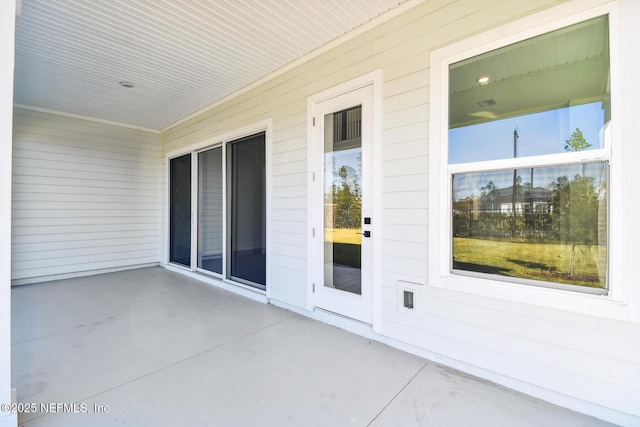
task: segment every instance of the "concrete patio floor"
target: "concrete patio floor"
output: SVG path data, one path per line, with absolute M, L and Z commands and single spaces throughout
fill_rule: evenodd
M 19 414 L 20 426 L 91 426 L 114 425 L 151 426 L 531 426 L 602 426 L 610 424 L 527 396 L 368 339 L 271 305 L 259 303 L 160 268 L 154 267 L 12 288 L 12 358 L 13 382 L 20 403 L 34 403 L 35 412 Z

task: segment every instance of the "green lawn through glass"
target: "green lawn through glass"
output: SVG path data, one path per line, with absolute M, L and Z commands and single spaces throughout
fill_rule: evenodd
M 571 276 L 571 245 L 556 243 L 527 243 L 504 241 L 500 241 L 458 237 L 453 239 L 453 268 L 459 270 L 466 270 L 475 272 L 551 282 L 600 288 L 605 288 L 605 259 L 604 248 L 600 248 L 596 245 L 576 245 L 575 250 L 575 262 L 573 276 Z

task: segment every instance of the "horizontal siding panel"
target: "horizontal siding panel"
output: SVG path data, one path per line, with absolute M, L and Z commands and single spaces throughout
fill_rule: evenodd
M 294 185 L 306 185 L 307 181 L 307 172 L 300 172 L 298 173 L 293 173 L 285 175 L 278 175 L 272 177 L 272 183 L 273 187 L 284 187 Z
M 21 141 L 19 150 L 34 152 L 54 153 L 84 157 L 90 159 L 103 159 L 126 160 L 128 156 L 144 156 L 138 163 L 154 163 L 157 151 L 154 147 L 137 146 L 133 143 L 123 146 L 112 146 L 106 142 L 102 142 L 98 145 L 87 145 L 85 141 L 81 140 L 75 141 L 59 137 L 43 135 L 35 135 L 31 133 L 16 130 L 13 135 Z M 104 147 L 109 147 L 111 151 L 104 151 Z
M 273 176 L 288 176 L 295 175 L 298 179 L 301 173 L 306 173 L 307 168 L 307 164 L 306 160 L 302 161 L 303 160 L 295 162 L 273 165 L 272 170 Z
M 286 142 L 293 142 L 297 147 L 301 146 L 300 142 L 305 140 L 307 132 L 307 128 L 306 117 L 298 112 L 298 113 L 291 117 L 296 117 L 296 124 L 285 128 L 278 128 L 278 130 L 274 130 L 273 135 L 274 141 L 278 141 L 278 143 L 274 145 L 274 154 L 278 154 L 278 153 L 286 150 L 280 146 L 286 146 Z M 302 147 L 306 149 L 306 144 L 302 144 Z M 280 126 L 283 123 L 279 122 Z
M 144 205 L 149 203 L 157 210 L 157 196 L 149 195 L 146 196 L 136 195 L 100 194 L 92 194 L 86 190 L 79 194 L 77 193 L 77 189 L 65 189 L 70 193 L 46 192 L 15 192 L 12 199 L 20 209 L 20 203 L 36 200 L 39 202 L 73 203 L 80 203 L 84 204 L 89 203 L 122 203 L 127 204 L 131 203 L 133 208 L 137 205 Z M 71 193 L 72 190 L 76 193 Z
M 106 202 L 94 202 L 62 201 L 58 200 L 53 202 L 45 200 L 39 201 L 27 200 L 29 201 L 17 201 L 15 204 L 16 209 L 29 210 L 62 210 L 68 212 L 83 209 L 101 211 L 117 210 L 119 209 L 123 210 L 126 209 L 140 211 L 146 211 L 159 212 L 160 209 L 157 203 L 138 203 L 128 202 L 127 200 Z
M 279 256 L 295 258 L 306 259 L 306 244 L 289 244 L 277 242 L 272 242 L 272 251 L 271 251 L 274 256 Z
M 429 97 L 429 90 L 427 86 L 409 89 L 404 92 L 398 94 L 396 93 L 386 96 L 383 101 L 383 109 L 386 119 L 386 114 L 392 113 L 421 105 L 423 105 L 427 108 Z
M 25 186 L 37 188 L 55 188 L 59 187 L 76 188 L 80 191 L 84 191 L 84 189 L 92 189 L 123 190 L 138 191 L 145 194 L 150 193 L 160 194 L 159 190 L 161 183 L 157 181 L 156 187 L 151 188 L 148 182 L 105 181 L 88 179 L 80 181 L 73 178 L 57 177 L 54 181 L 45 176 L 37 176 L 25 174 L 20 171 L 14 171 L 12 184 L 25 184 Z
M 16 115 L 14 138 L 12 214 L 12 279 L 45 279 L 50 276 L 158 262 L 162 232 L 161 221 L 164 207 L 162 201 L 162 168 L 160 138 L 155 134 L 55 115 L 20 110 Z
M 640 338 L 640 330 L 635 323 L 615 320 L 602 317 L 563 311 L 531 304 L 527 305 L 470 294 L 454 292 L 448 289 L 436 288 L 429 288 L 430 297 L 451 300 L 464 304 L 475 305 L 499 311 L 505 311 L 532 318 L 542 318 L 554 323 L 572 325 L 586 331 L 594 330 L 608 333 L 625 335 L 631 337 Z M 576 297 L 592 297 L 577 294 Z M 554 292 L 545 289 L 544 292 Z
M 272 162 L 274 166 L 277 165 L 290 163 L 291 162 L 306 161 L 307 157 L 307 152 L 306 147 L 301 149 L 291 150 L 275 154 L 272 157 Z
M 148 237 L 133 237 L 97 240 L 78 240 L 66 241 L 44 242 L 38 242 L 38 249 L 41 251 L 54 252 L 72 249 L 76 249 L 95 248 L 120 246 L 143 245 L 152 244 L 157 245 L 158 238 L 157 233 Z M 22 243 L 20 244 L 12 244 L 12 250 L 13 258 L 22 253 L 31 254 L 33 251 L 33 245 L 28 243 Z
M 113 208 L 108 210 L 92 209 L 44 209 L 40 210 L 26 209 L 16 209 L 13 209 L 13 218 L 87 218 L 107 218 L 114 217 L 125 218 L 129 217 L 140 218 L 150 218 L 151 212 L 148 210 L 142 211 L 126 209 L 117 209 Z M 162 213 L 162 210 L 158 209 L 157 212 Z
M 286 221 L 278 220 L 276 221 L 272 221 L 271 228 L 274 237 L 275 239 L 279 233 L 296 234 L 305 234 L 307 230 L 307 221 Z
M 381 193 L 410 192 L 420 191 L 425 192 L 428 190 L 428 175 L 426 173 L 422 174 L 406 175 L 400 176 L 386 177 L 382 180 Z
M 86 176 L 88 172 L 92 176 L 106 176 L 110 175 L 128 178 L 146 178 L 155 183 L 157 180 L 156 172 L 142 165 L 137 166 L 135 165 L 120 165 L 110 162 L 97 162 L 94 164 L 81 162 L 77 159 L 69 158 L 63 160 L 47 159 L 45 155 L 38 159 L 34 156 L 30 158 L 14 157 L 13 163 L 16 168 L 25 167 L 36 168 L 42 171 L 42 175 L 51 176 L 48 171 L 62 171 L 69 173 L 72 169 L 75 174 L 83 174 Z M 51 172 L 57 174 L 59 172 Z M 144 169 L 147 169 L 146 174 Z
M 428 134 L 428 122 L 425 116 L 425 120 L 420 122 L 408 124 L 391 123 L 385 124 L 382 133 L 382 141 L 383 145 L 396 144 L 402 142 L 414 141 L 418 137 L 422 137 L 426 142 Z
M 426 260 L 422 259 L 414 259 L 411 257 L 404 256 L 400 253 L 395 256 L 385 256 L 382 261 L 382 267 L 386 272 L 393 273 L 397 273 L 401 274 L 407 271 L 411 271 L 414 274 L 423 277 L 427 276 L 428 266 Z
M 396 257 L 401 256 L 410 259 L 420 260 L 424 262 L 428 261 L 428 246 L 426 243 L 408 242 L 401 240 L 395 240 L 385 239 L 381 248 L 381 253 L 384 259 L 387 257 Z
M 400 191 L 396 192 L 382 194 L 381 208 L 397 208 L 418 209 L 422 208 L 426 209 L 428 206 L 428 195 L 426 191 Z
M 378 53 L 387 50 L 393 50 L 399 44 L 406 44 L 415 38 L 419 35 L 432 30 L 441 24 L 440 19 L 440 11 L 444 8 L 456 3 L 456 0 L 431 0 L 428 7 L 417 7 L 393 20 L 384 24 L 384 32 L 374 37 L 374 53 Z M 393 37 L 388 36 L 392 31 Z
M 112 252 L 106 251 L 100 254 L 86 255 L 80 255 L 64 258 L 53 258 L 39 259 L 20 261 L 12 261 L 12 268 L 16 270 L 25 270 L 29 268 L 37 269 L 54 268 L 54 269 L 66 266 L 79 265 L 89 265 L 104 262 L 125 260 L 131 258 L 143 258 L 149 260 L 157 256 L 156 250 L 139 250 L 135 247 L 127 251 L 120 251 Z
M 155 224 L 149 224 L 145 218 L 119 217 L 112 217 L 108 218 L 102 217 L 45 217 L 43 218 L 39 218 L 39 226 L 49 226 L 86 225 L 108 225 L 117 226 L 137 224 L 144 224 L 152 227 Z M 15 217 L 12 221 L 12 225 L 15 227 L 33 227 L 33 222 L 32 218 Z
M 32 250 L 28 252 L 17 252 L 12 255 L 12 260 L 18 268 L 23 263 L 28 263 L 33 262 L 32 267 L 38 261 L 50 261 L 55 265 L 64 260 L 71 259 L 83 260 L 84 257 L 103 256 L 107 254 L 127 254 L 131 252 L 141 252 L 154 253 L 157 249 L 157 242 L 152 242 L 148 243 L 139 243 L 135 245 L 135 250 L 132 251 L 133 244 L 129 244 L 106 246 L 98 246 L 94 245 L 89 247 L 78 248 L 58 249 L 54 251 L 45 248 L 41 248 L 37 251 Z
M 304 136 L 300 136 L 289 139 L 279 139 L 275 140 L 272 146 L 272 152 L 274 155 L 282 153 L 289 151 L 302 149 L 306 150 L 307 148 L 306 133 Z
M 408 242 L 422 242 L 426 241 L 427 233 L 427 226 L 402 224 L 385 224 L 382 233 L 382 240 L 400 240 Z
M 280 210 L 276 209 L 271 211 L 271 220 L 275 222 L 275 221 L 279 221 L 306 222 L 307 218 L 307 211 L 302 209 L 298 210 L 284 209 Z
M 300 258 L 290 258 L 276 255 L 271 257 L 272 272 L 281 271 L 285 271 L 277 269 L 289 269 L 294 270 L 300 272 L 306 272 L 307 264 L 306 259 Z
M 271 194 L 274 199 L 285 198 L 305 198 L 306 201 L 307 193 L 307 185 L 294 185 L 290 186 L 273 188 L 271 191 Z
M 291 301 L 290 303 L 300 304 L 301 300 L 305 297 L 306 291 L 305 283 L 298 280 L 294 280 L 286 276 L 273 275 L 271 279 L 271 284 L 277 285 L 272 288 L 271 297 L 284 302 Z
M 428 73 L 428 69 L 430 66 L 430 53 L 425 51 L 424 49 L 420 49 L 419 51 L 411 55 L 403 55 L 403 58 L 400 58 L 385 66 L 384 75 L 387 80 L 392 80 L 423 70 Z M 425 99 L 429 100 L 428 95 Z
M 272 240 L 273 244 L 291 245 L 300 247 L 305 246 L 307 242 L 306 238 L 306 234 L 302 233 L 274 233 Z M 291 260 L 291 264 L 286 264 L 287 266 L 292 265 L 298 263 L 300 259 L 296 258 L 295 260 Z M 282 260 L 283 258 L 277 258 Z
M 136 143 L 154 145 L 158 135 L 150 132 L 103 123 L 55 114 L 15 108 L 14 111 L 14 123 L 22 128 L 46 128 L 50 130 L 45 134 L 51 134 L 57 132 L 70 132 L 74 135 L 79 136 L 94 136 L 95 138 L 110 139 L 113 137 L 113 143 L 120 141 L 128 141 L 135 144 Z
M 306 303 L 306 287 L 300 285 L 286 279 L 287 278 L 273 277 L 270 283 L 270 299 L 288 304 L 295 307 L 304 307 Z
M 427 209 L 410 209 L 394 207 L 382 209 L 382 223 L 386 225 L 412 225 L 425 226 L 427 225 L 428 211 Z
M 406 158 L 395 160 L 384 161 L 381 175 L 384 177 L 402 176 L 408 174 L 415 174 L 426 173 L 428 166 L 428 158 L 421 156 L 414 156 L 416 157 Z
M 132 235 L 132 231 L 122 230 L 115 231 L 105 231 L 86 233 L 58 233 L 52 232 L 48 234 L 24 234 L 16 237 L 13 241 L 16 245 L 31 245 L 32 248 L 37 248 L 39 244 L 43 243 L 62 242 L 89 242 L 94 241 L 99 245 L 106 241 L 124 239 Z M 135 235 L 141 238 L 154 238 L 159 239 L 159 230 L 136 230 Z
M 501 310 L 497 310 L 476 305 L 462 304 L 455 301 L 438 298 L 429 298 L 428 307 L 430 314 L 445 318 L 456 312 L 465 313 L 463 322 L 490 330 L 515 336 L 525 331 L 528 338 L 539 342 L 543 345 L 550 345 L 562 347 L 588 356 L 622 361 L 637 366 L 636 375 L 640 375 L 640 337 L 623 334 L 612 334 L 611 332 L 592 329 L 585 331 L 585 327 L 559 322 L 552 322 L 540 316 L 533 317 Z M 591 339 L 584 339 L 585 334 L 589 335 Z M 603 365 L 601 361 L 595 365 Z M 636 382 L 640 384 L 640 379 Z
M 272 265 L 271 272 L 273 278 L 285 278 L 289 279 L 292 283 L 304 283 L 306 280 L 306 271 L 304 270 L 297 269 L 285 267 L 278 265 Z
M 131 232 L 157 230 L 157 227 L 153 224 L 144 223 L 122 224 L 104 224 L 75 225 L 41 226 L 28 226 L 16 227 L 14 231 L 14 236 L 37 235 L 57 234 L 72 235 L 83 235 L 89 232 L 95 233 L 106 232 Z
M 64 169 L 44 168 L 28 166 L 23 166 L 14 168 L 14 175 L 40 176 L 55 179 L 61 178 L 66 179 L 98 181 L 108 186 L 110 182 L 135 182 L 149 184 L 150 191 L 156 190 L 154 184 L 158 184 L 158 179 L 155 177 L 131 174 L 127 175 L 114 175 L 107 172 L 99 173 L 93 173 L 90 171 L 78 171 L 70 169 Z M 15 162 L 19 164 L 21 162 Z
M 271 205 L 273 210 L 287 210 L 291 209 L 296 210 L 303 210 L 306 208 L 307 202 L 306 198 L 301 198 L 279 198 L 273 199 Z
M 426 105 L 429 98 L 423 98 L 419 96 L 424 93 L 427 86 L 429 74 L 429 69 L 425 69 L 385 82 L 385 100 L 400 94 L 407 94 L 413 98 L 404 108 L 411 108 L 421 103 L 417 102 L 422 100 L 422 104 Z M 393 125 L 393 121 L 391 124 L 384 124 L 385 129 Z M 408 123 L 414 123 L 410 120 L 407 120 Z M 424 89 L 421 91 L 415 90 L 417 89 Z
M 92 196 L 99 197 L 138 197 L 143 200 L 150 199 L 157 199 L 159 191 L 150 191 L 145 195 L 140 195 L 140 189 L 129 187 L 116 188 L 112 187 L 84 186 L 68 186 L 57 184 L 49 184 L 37 183 L 36 180 L 30 180 L 32 183 L 19 182 L 13 181 L 14 200 L 23 200 L 27 197 L 33 197 L 32 194 L 45 195 L 51 195 L 67 197 Z
M 95 168 L 102 168 L 106 165 L 123 170 L 134 170 L 141 173 L 146 173 L 152 175 L 158 174 L 158 161 L 145 163 L 132 161 L 130 156 L 121 154 L 120 158 L 92 158 L 88 156 L 82 156 L 70 154 L 63 154 L 45 151 L 39 151 L 31 149 L 14 149 L 13 154 L 14 159 L 25 159 L 29 161 L 39 160 L 51 163 L 62 164 L 69 163 L 83 165 L 88 165 Z
M 97 261 L 89 263 L 68 264 L 62 265 L 49 266 L 41 268 L 30 266 L 24 269 L 12 267 L 12 280 L 20 280 L 36 278 L 40 281 L 46 281 L 52 276 L 63 274 L 76 273 L 82 273 L 103 270 L 101 269 L 119 268 L 151 264 L 159 262 L 157 254 L 150 254 L 146 256 L 143 254 L 138 254 L 141 256 L 132 257 L 132 256 L 103 261 Z
M 428 143 L 426 139 L 413 139 L 415 140 L 404 141 L 394 144 L 385 144 L 382 148 L 383 157 L 385 161 L 397 160 L 402 159 L 410 158 L 414 156 L 423 156 L 425 162 L 429 162 L 426 157 L 428 154 Z
M 134 141 L 115 139 L 118 137 L 111 138 L 100 135 L 93 135 L 84 133 L 80 134 L 69 131 L 60 131 L 52 132 L 47 128 L 40 128 L 37 126 L 30 126 L 26 128 L 17 128 L 15 134 L 18 137 L 27 142 L 36 143 L 50 146 L 52 145 L 64 147 L 76 147 L 80 149 L 99 151 L 101 147 L 113 153 L 145 156 L 143 155 L 152 156 L 156 151 L 155 144 L 145 144 L 145 141 L 137 145 Z M 98 145 L 87 146 L 87 140 Z
M 408 123 L 413 123 L 429 119 L 428 118 L 428 108 L 427 103 L 391 112 L 385 115 L 385 128 L 390 128 Z
M 83 157 L 90 159 L 105 159 L 126 160 L 128 156 L 137 156 L 141 159 L 135 162 L 143 163 L 147 162 L 152 163 L 157 154 L 156 143 L 150 145 L 143 143 L 128 142 L 122 145 L 113 145 L 110 140 L 103 140 L 93 141 L 90 145 L 83 139 L 76 140 L 54 135 L 47 135 L 44 129 L 42 135 L 31 132 L 21 131 L 18 127 L 14 132 L 14 136 L 21 140 L 20 149 L 25 151 L 36 152 L 54 153 L 64 155 L 69 155 Z M 105 152 L 105 148 L 110 149 Z

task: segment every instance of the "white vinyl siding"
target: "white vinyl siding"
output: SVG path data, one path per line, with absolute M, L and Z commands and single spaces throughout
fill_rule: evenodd
M 622 174 L 615 209 L 623 210 L 625 240 L 611 245 L 611 257 L 616 267 L 611 287 L 625 282 L 626 296 L 609 312 L 594 313 L 571 311 L 557 303 L 557 290 L 539 289 L 537 301 L 517 301 L 435 286 L 429 282 L 429 252 L 434 242 L 429 233 L 429 184 L 433 177 L 429 169 L 430 94 L 438 82 L 430 82 L 430 52 L 566 2 L 582 8 L 602 4 L 607 0 L 577 0 L 573 3 L 556 0 L 439 0 L 420 3 L 410 10 L 316 56 L 184 122 L 163 131 L 161 135 L 50 114 L 17 109 L 14 122 L 12 204 L 12 280 L 17 285 L 72 275 L 154 263 L 166 259 L 166 156 L 259 122 L 270 120 L 271 137 L 267 151 L 268 216 L 268 298 L 303 313 L 308 304 L 307 243 L 311 231 L 308 219 L 307 97 L 377 70 L 382 70 L 381 136 L 378 158 L 374 159 L 376 214 L 373 218 L 379 253 L 375 267 L 379 298 L 373 302 L 380 340 L 539 397 L 624 425 L 637 425 L 640 418 L 640 288 L 634 266 L 640 256 L 638 206 L 636 171 L 640 145 L 633 142 L 638 111 L 640 61 L 632 48 L 639 35 L 640 1 L 621 0 L 623 40 L 611 40 L 612 46 L 623 45 L 625 101 L 617 117 L 624 117 L 622 149 L 624 156 L 614 172 Z M 401 310 L 400 289 L 408 284 L 417 290 L 413 313 Z
M 635 322 L 572 312 L 557 308 L 512 302 L 434 287 L 428 284 L 429 150 L 429 55 L 432 50 L 558 4 L 555 0 L 477 2 L 472 0 L 427 2 L 284 73 L 185 122 L 163 132 L 164 153 L 175 151 L 262 120 L 272 119 L 271 228 L 269 296 L 272 301 L 304 310 L 307 302 L 307 237 L 312 232 L 307 222 L 307 142 L 306 103 L 307 97 L 381 68 L 383 72 L 380 153 L 374 168 L 379 185 L 375 190 L 378 201 L 374 230 L 380 234 L 378 266 L 380 288 L 378 305 L 381 336 L 404 343 L 414 351 L 540 397 L 622 423 L 630 420 L 620 413 L 640 415 L 637 398 L 640 394 L 640 329 Z M 399 309 L 399 283 L 412 282 L 419 290 L 416 309 L 412 316 Z M 632 310 L 639 310 L 640 297 L 636 291 Z
M 45 113 L 16 109 L 14 115 L 12 226 L 12 279 L 14 284 L 29 283 L 86 272 L 150 264 L 159 262 L 161 230 L 161 165 L 159 135 L 148 132 Z

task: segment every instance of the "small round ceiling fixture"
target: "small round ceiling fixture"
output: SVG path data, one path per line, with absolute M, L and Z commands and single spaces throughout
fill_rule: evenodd
M 481 85 L 486 85 L 488 84 L 490 80 L 489 76 L 482 76 L 478 78 L 477 81 Z
M 120 80 L 119 85 L 125 88 L 133 88 L 136 86 L 132 83 L 127 81 L 121 81 Z

